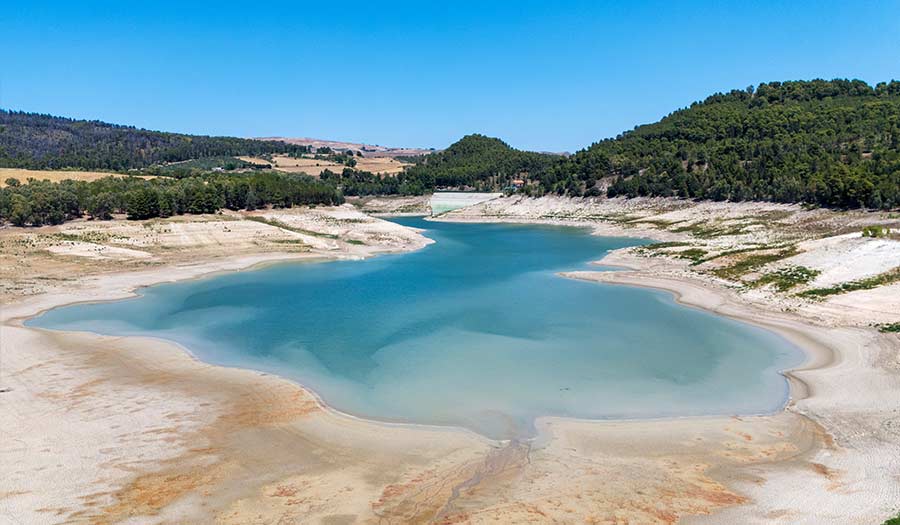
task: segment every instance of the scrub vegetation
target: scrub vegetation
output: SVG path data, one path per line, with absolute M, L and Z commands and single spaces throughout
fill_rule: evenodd
M 882 524 L 884 525 L 900 525 L 900 515 L 899 513 L 896 517 L 889 519 Z
M 753 282 L 753 286 L 773 285 L 778 292 L 783 292 L 804 284 L 808 283 L 817 277 L 821 272 L 817 270 L 801 266 L 789 266 L 764 275 Z
M 879 226 L 868 226 L 863 228 L 862 233 L 862 237 L 878 238 L 889 237 L 890 233 L 890 229 L 885 227 Z
M 893 283 L 900 282 L 900 265 L 892 270 L 867 278 L 852 281 L 840 284 L 832 287 L 811 289 L 797 294 L 802 297 L 813 298 L 819 298 L 861 290 L 866 290 Z
M 799 252 L 793 246 L 773 253 L 757 254 L 744 257 L 731 265 L 715 269 L 712 273 L 719 277 L 730 280 L 738 280 L 744 275 L 760 268 L 770 263 L 796 255 Z

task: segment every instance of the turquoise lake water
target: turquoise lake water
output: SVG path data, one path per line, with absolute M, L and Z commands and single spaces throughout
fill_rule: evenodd
M 363 261 L 279 264 L 261 269 L 145 288 L 136 299 L 76 305 L 51 310 L 28 324 L 53 329 L 90 331 L 104 334 L 154 336 L 176 341 L 207 362 L 266 371 L 294 379 L 316 391 L 330 406 L 351 414 L 385 420 L 466 427 L 493 438 L 533 436 L 535 417 L 548 415 L 594 418 L 623 418 L 760 413 L 778 410 L 787 399 L 788 383 L 777 371 L 803 362 L 802 352 L 771 332 L 676 304 L 669 294 L 645 289 L 577 281 L 556 276 L 557 271 L 585 269 L 607 251 L 643 242 L 633 239 L 595 237 L 577 228 L 491 224 L 452 224 L 405 217 L 395 222 L 423 228 L 436 243 L 414 253 L 381 256 Z

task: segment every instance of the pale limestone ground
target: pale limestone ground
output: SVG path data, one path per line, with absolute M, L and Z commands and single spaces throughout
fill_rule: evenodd
M 900 214 L 885 212 L 840 212 L 820 209 L 806 210 L 799 206 L 770 203 L 721 203 L 652 198 L 632 199 L 585 199 L 508 197 L 494 200 L 448 213 L 437 220 L 466 221 L 544 222 L 591 226 L 598 235 L 629 234 L 665 242 L 657 248 L 633 248 L 614 254 L 606 262 L 616 259 L 640 261 L 643 266 L 652 265 L 655 272 L 674 277 L 685 276 L 738 291 L 745 299 L 783 311 L 797 311 L 815 321 L 838 325 L 868 326 L 900 321 L 900 294 L 894 294 L 897 284 L 824 297 L 820 300 L 798 297 L 797 293 L 816 288 L 824 288 L 900 270 Z M 803 267 L 819 272 L 812 280 L 779 292 L 772 284 L 756 284 L 757 279 L 783 269 Z M 888 228 L 892 233 L 886 238 L 862 237 L 862 228 L 876 225 Z M 753 257 L 772 256 L 772 260 L 743 269 L 729 270 Z
M 611 253 L 599 263 L 633 269 L 625 272 L 572 272 L 566 275 L 583 279 L 671 289 L 682 302 L 773 328 L 807 348 L 818 347 L 827 350 L 803 369 L 791 372 L 793 398 L 788 411 L 808 418 L 827 432 L 826 446 L 817 447 L 806 461 L 761 463 L 747 469 L 718 471 L 719 478 L 749 497 L 747 505 L 733 506 L 706 519 L 696 517 L 684 520 L 688 523 L 878 523 L 900 511 L 900 380 L 900 335 L 879 333 L 870 326 L 900 322 L 900 283 L 834 295 L 818 300 L 796 296 L 801 291 L 846 283 L 889 273 L 900 267 L 897 213 L 842 212 L 803 209 L 797 206 L 753 203 L 694 203 L 664 199 L 574 201 L 554 198 L 530 199 L 506 198 L 449 213 L 441 220 L 527 222 L 587 225 L 603 236 L 623 231 L 669 243 L 656 248 L 630 248 Z M 782 268 L 803 266 L 820 272 L 814 279 L 783 291 L 754 281 Z M 873 224 L 893 229 L 893 234 L 885 238 L 862 237 L 862 228 Z M 785 254 L 741 269 L 753 256 Z
M 588 225 L 603 234 L 640 236 L 690 243 L 654 251 L 628 250 L 612 254 L 607 262 L 640 268 L 625 273 L 589 272 L 574 276 L 672 289 L 684 302 L 767 326 L 808 349 L 813 360 L 791 375 L 793 399 L 789 410 L 771 416 L 606 422 L 543 419 L 539 439 L 526 443 L 494 443 L 464 431 L 380 424 L 343 416 L 321 406 L 309 392 L 273 376 L 206 365 L 160 341 L 75 334 L 51 335 L 21 327 L 20 318 L 56 304 L 127 296 L 135 286 L 242 268 L 284 258 L 351 258 L 421 247 L 429 241 L 414 231 L 366 216 L 349 207 L 258 211 L 250 215 L 231 214 L 138 222 L 77 222 L 54 228 L 0 230 L 0 274 L 3 278 L 2 379 L 11 391 L 0 394 L 1 431 L 0 457 L 9 468 L 0 482 L 0 516 L 26 523 L 391 523 L 671 523 L 706 519 L 710 523 L 877 523 L 898 510 L 898 353 L 900 338 L 860 327 L 862 306 L 888 317 L 897 300 L 882 287 L 814 303 L 745 283 L 768 271 L 765 266 L 727 280 L 709 272 L 741 261 L 740 253 L 694 266 L 676 253 L 694 246 L 713 255 L 757 243 L 796 244 L 856 232 L 872 222 L 896 222 L 886 215 L 840 214 L 767 204 L 742 205 L 658 200 L 571 201 L 550 198 L 484 203 L 493 213 L 470 209 L 455 213 L 462 220 L 500 220 Z M 84 253 L 83 243 L 111 248 L 103 254 Z M 134 258 L 112 248 L 140 251 L 149 255 Z M 819 263 L 825 275 L 831 260 L 824 255 Z M 848 304 L 837 302 L 864 293 Z
M 408 228 L 365 215 L 349 205 L 336 207 L 300 208 L 239 213 L 231 212 L 213 215 L 185 216 L 145 221 L 72 221 L 59 226 L 36 228 L 0 228 L 0 298 L 10 299 L 56 289 L 67 284 L 77 285 L 78 277 L 112 271 L 136 270 L 205 261 L 243 255 L 276 254 L 310 257 L 360 258 L 384 251 L 414 249 L 432 242 Z
M 421 196 L 404 196 L 392 197 L 378 196 L 356 197 L 348 197 L 346 201 L 356 206 L 365 213 L 377 216 L 427 215 L 431 215 L 430 199 L 431 195 L 425 195 Z
M 456 209 L 464 208 L 495 199 L 503 195 L 500 193 L 474 192 L 447 192 L 443 191 L 432 194 L 430 204 L 432 214 L 437 215 Z

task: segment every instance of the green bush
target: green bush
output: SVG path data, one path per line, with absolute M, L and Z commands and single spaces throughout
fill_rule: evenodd
M 865 237 L 878 238 L 887 237 L 889 234 L 889 229 L 885 227 L 879 226 L 868 226 L 863 228 L 862 232 L 862 236 Z
M 791 266 L 764 275 L 752 283 L 755 286 L 761 286 L 771 284 L 780 292 L 789 290 L 799 285 L 808 283 L 821 273 L 820 271 L 801 266 Z
M 801 297 L 814 298 L 820 298 L 854 291 L 870 289 L 883 285 L 891 284 L 900 281 L 900 266 L 891 270 L 875 276 L 848 282 L 827 288 L 819 288 L 805 291 L 796 295 Z
M 879 326 L 879 331 L 886 333 L 900 333 L 900 322 L 895 322 L 897 323 L 885 324 Z

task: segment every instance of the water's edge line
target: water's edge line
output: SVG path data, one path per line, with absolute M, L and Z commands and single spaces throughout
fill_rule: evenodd
M 493 446 L 501 446 L 510 440 L 492 439 L 465 427 L 449 425 L 439 425 L 392 421 L 360 416 L 339 410 L 327 404 L 317 392 L 298 381 L 282 375 L 255 369 L 247 366 L 232 366 L 210 362 L 200 358 L 184 345 L 176 341 L 157 336 L 139 335 L 118 336 L 83 330 L 61 330 L 25 325 L 27 321 L 34 319 L 51 310 L 76 305 L 112 302 L 138 298 L 142 289 L 163 284 L 181 283 L 212 278 L 222 275 L 260 270 L 277 264 L 306 263 L 322 263 L 352 260 L 362 260 L 381 255 L 403 254 L 418 250 L 434 242 L 430 239 L 426 245 L 406 250 L 386 250 L 362 257 L 332 257 L 325 255 L 308 256 L 292 254 L 280 254 L 259 258 L 250 264 L 228 268 L 212 268 L 187 277 L 174 279 L 162 277 L 158 279 L 130 284 L 126 289 L 109 291 L 108 297 L 51 302 L 26 313 L 0 318 L 0 326 L 9 326 L 44 334 L 64 336 L 68 334 L 79 334 L 101 339 L 108 338 L 151 341 L 159 345 L 169 346 L 196 362 L 208 367 L 244 371 L 267 379 L 286 382 L 308 394 L 322 411 L 332 416 L 373 425 L 465 433 Z M 139 275 L 142 271 L 118 272 L 93 276 L 101 279 L 112 275 L 121 276 Z M 247 256 L 210 261 L 221 264 L 234 259 L 239 260 Z M 193 269 L 204 265 L 204 262 L 188 267 Z M 166 268 L 150 272 L 155 275 Z M 19 306 L 28 300 L 18 301 Z
M 623 267 L 623 269 L 601 272 L 609 275 L 608 279 L 598 280 L 560 273 L 561 277 L 588 282 L 593 284 L 642 288 L 664 292 L 671 296 L 672 301 L 682 307 L 693 309 L 753 326 L 774 334 L 786 340 L 801 350 L 804 356 L 804 361 L 798 365 L 778 370 L 779 374 L 786 378 L 789 386 L 788 398 L 780 409 L 754 415 L 759 416 L 772 415 L 783 411 L 798 401 L 809 398 L 813 387 L 794 373 L 805 372 L 828 368 L 839 361 L 839 352 L 814 336 L 808 331 L 815 330 L 815 326 L 798 319 L 791 319 L 783 315 L 747 305 L 740 305 L 730 302 L 724 291 L 704 288 L 738 309 L 753 310 L 753 314 L 743 315 L 739 313 L 723 311 L 719 308 L 685 300 L 685 288 L 701 285 L 690 280 L 661 277 L 654 277 L 654 284 L 633 282 L 624 277 L 629 274 L 639 272 L 640 268 Z M 800 325 L 790 327 L 784 324 Z M 624 266 L 621 262 L 617 266 Z
M 108 290 L 109 297 L 99 297 L 86 300 L 73 300 L 47 304 L 33 311 L 3 319 L 3 323 L 38 332 L 60 334 L 72 333 L 89 334 L 96 337 L 119 337 L 149 340 L 172 346 L 193 360 L 209 367 L 241 370 L 289 383 L 309 394 L 323 411 L 335 416 L 372 424 L 468 433 L 488 443 L 499 444 L 509 441 L 493 439 L 462 426 L 390 421 L 371 417 L 358 416 L 330 406 L 313 389 L 289 377 L 244 366 L 230 366 L 202 360 L 186 347 L 178 342 L 160 337 L 139 335 L 125 336 L 113 336 L 86 331 L 56 330 L 24 325 L 29 320 L 35 318 L 50 310 L 72 305 L 115 301 L 138 297 L 141 289 L 161 284 L 183 282 L 212 278 L 218 275 L 258 270 L 275 264 L 288 263 L 324 263 L 345 260 L 362 260 L 380 255 L 401 254 L 415 251 L 423 247 L 403 250 L 387 250 L 361 257 L 338 257 L 327 254 L 306 255 L 288 254 L 274 254 L 270 257 L 262 256 L 248 264 L 225 268 L 216 267 L 248 256 L 208 261 L 209 271 L 202 270 L 203 263 L 182 268 L 199 269 L 197 274 L 174 279 L 159 275 L 172 267 L 150 271 L 150 280 L 129 284 L 125 290 Z M 807 333 L 799 341 L 795 333 L 770 320 L 772 324 L 755 318 L 725 313 L 706 306 L 682 301 L 683 290 L 680 286 L 694 286 L 689 281 L 670 279 L 671 287 L 650 285 L 612 280 L 602 282 L 607 284 L 639 287 L 665 291 L 673 294 L 676 303 L 684 307 L 689 307 L 756 326 L 784 337 L 800 348 L 810 358 L 800 366 L 778 372 L 788 379 L 788 401 L 778 409 L 761 413 L 740 414 L 747 418 L 771 416 L 787 410 L 795 401 L 809 397 L 812 387 L 791 372 L 816 370 L 831 365 L 837 358 L 836 352 Z M 551 420 L 602 423 L 704 420 L 730 417 L 736 414 L 705 414 L 695 415 L 628 418 L 624 417 L 596 419 L 548 415 L 535 418 L 534 425 L 538 433 L 531 440 L 542 439 L 540 422 Z M 798 320 L 791 320 L 774 313 L 759 309 L 756 313 L 765 317 L 781 317 L 784 322 L 794 322 L 810 330 L 816 327 Z M 95 275 L 99 279 L 113 275 L 126 277 L 140 275 L 142 271 Z M 818 362 L 823 353 L 809 348 L 810 346 L 825 347 L 828 355 L 824 362 Z M 639 269 L 630 268 L 626 270 L 597 272 L 613 275 L 627 273 Z M 728 298 L 721 290 L 706 289 L 727 302 Z M 555 224 L 531 222 L 536 225 L 577 226 L 574 224 Z M 557 272 L 560 277 L 578 279 L 561 272 Z M 630 236 L 620 236 L 620 238 L 637 239 Z M 590 229 L 590 225 L 576 225 Z M 589 279 L 579 279 L 594 282 Z M 814 341 L 818 344 L 810 345 Z
M 559 272 L 562 277 L 600 284 L 645 288 L 670 293 L 677 304 L 727 318 L 763 329 L 784 338 L 799 348 L 807 358 L 804 363 L 778 372 L 788 380 L 788 402 L 780 409 L 769 413 L 743 416 L 748 418 L 771 416 L 788 412 L 808 420 L 816 425 L 820 424 L 801 411 L 794 409 L 796 402 L 813 397 L 815 393 L 814 386 L 798 376 L 797 372 L 813 372 L 829 368 L 840 363 L 842 357 L 840 350 L 815 335 L 820 328 L 805 319 L 782 312 L 772 311 L 761 306 L 742 303 L 733 300 L 725 289 L 705 286 L 701 282 L 685 277 L 653 276 L 654 284 L 629 280 L 627 276 L 638 274 L 646 269 L 618 261 L 611 263 L 603 261 L 609 254 L 593 264 L 616 268 L 610 271 L 580 272 L 580 273 L 604 273 L 610 277 L 603 280 L 583 278 L 567 274 L 579 272 Z M 581 227 L 593 230 L 593 235 L 612 237 L 634 237 L 635 232 L 623 227 L 606 223 L 599 225 L 589 221 L 565 218 L 539 218 L 523 216 L 469 216 L 431 217 L 428 221 L 479 224 L 515 224 L 548 225 Z M 560 420 L 601 422 L 608 421 L 662 421 L 719 418 L 723 416 L 692 416 L 634 419 L 598 420 L 546 416 L 536 419 L 535 426 L 542 420 Z M 721 306 L 685 300 L 686 291 L 693 287 L 700 288 L 737 311 L 733 312 L 722 311 Z M 666 239 L 658 230 L 640 230 L 640 237 L 661 241 Z M 606 231 L 600 231 L 601 226 L 617 230 L 618 235 L 612 235 Z

